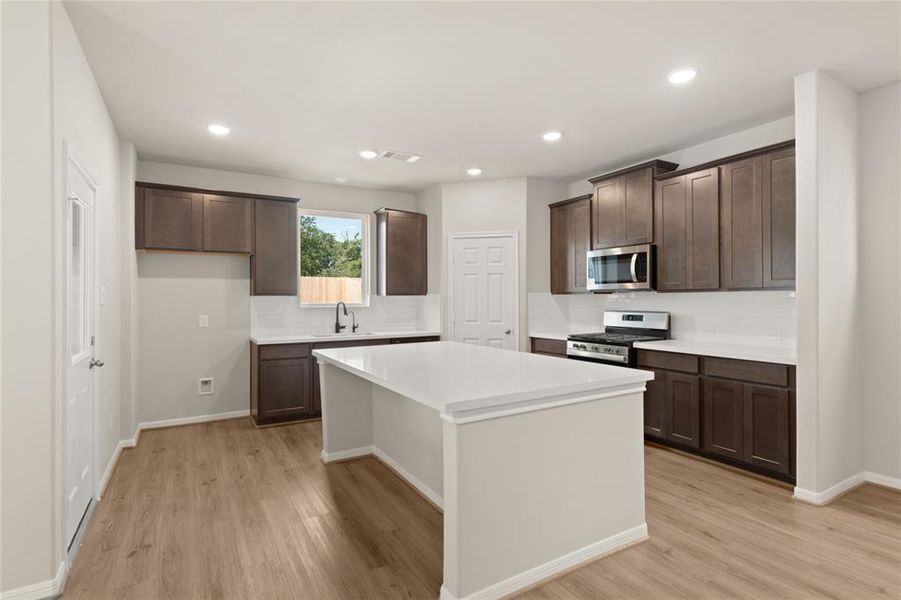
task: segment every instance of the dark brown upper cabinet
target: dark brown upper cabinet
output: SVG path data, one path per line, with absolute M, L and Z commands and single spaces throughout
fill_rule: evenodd
M 655 201 L 656 205 L 657 276 L 657 289 L 662 291 L 718 289 L 719 282 L 719 173 L 716 167 L 673 177 L 660 179 L 656 183 Z
M 565 294 L 586 291 L 586 254 L 591 248 L 591 194 L 558 202 L 550 205 L 550 240 L 551 248 L 550 271 L 550 288 L 552 294 Z
M 728 289 L 792 288 L 795 284 L 795 168 L 794 147 L 788 148 L 728 163 L 721 167 L 722 287 Z
M 383 208 L 377 211 L 377 294 L 381 296 L 392 295 L 426 295 L 428 291 L 427 238 L 427 215 L 403 210 Z
M 796 218 L 795 151 L 793 147 L 767 154 L 762 157 L 763 184 L 763 287 L 794 289 L 796 274 L 796 237 L 795 232 Z
M 298 295 L 298 221 L 296 200 L 255 199 L 254 204 L 254 226 L 253 253 L 251 257 L 251 295 Z
M 246 198 L 204 194 L 203 199 L 203 250 L 213 252 L 250 253 L 252 249 L 253 233 L 253 200 Z
M 137 187 L 135 198 L 135 226 L 136 248 L 143 249 L 178 250 L 195 251 L 203 249 L 203 195 L 192 191 L 143 187 Z
M 593 178 L 588 180 L 595 186 L 591 202 L 592 244 L 593 249 L 653 243 L 654 239 L 654 177 L 673 170 L 678 165 L 665 161 L 655 160 Z

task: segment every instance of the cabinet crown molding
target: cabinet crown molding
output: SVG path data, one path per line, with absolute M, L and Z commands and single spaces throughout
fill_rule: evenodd
M 667 172 L 675 170 L 679 165 L 675 163 L 658 159 L 656 159 L 622 168 L 614 171 L 601 174 L 587 180 L 591 183 L 596 184 L 607 179 L 636 171 L 652 168 L 655 176 L 659 173 Z

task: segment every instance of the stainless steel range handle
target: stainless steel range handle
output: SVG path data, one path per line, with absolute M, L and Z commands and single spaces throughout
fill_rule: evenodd
M 632 254 L 630 265 L 630 271 L 633 283 L 638 283 L 637 270 L 637 266 L 638 252 Z

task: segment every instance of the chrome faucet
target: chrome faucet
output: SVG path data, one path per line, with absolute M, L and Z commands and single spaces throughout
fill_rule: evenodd
M 348 316 L 348 311 L 346 305 L 343 301 L 339 301 L 336 306 L 336 314 L 335 329 L 335 333 L 340 333 L 342 329 L 346 329 L 346 325 L 341 325 L 340 320 L 340 316 L 339 311 L 343 306 L 343 312 L 344 316 Z

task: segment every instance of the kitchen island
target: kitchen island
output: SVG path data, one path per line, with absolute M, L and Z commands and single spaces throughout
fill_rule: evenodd
M 313 350 L 319 362 L 322 402 L 323 443 L 322 460 L 326 463 L 374 454 L 444 511 L 444 579 L 440 594 L 442 599 L 498 598 L 647 537 L 644 502 L 643 394 L 650 372 L 451 342 L 426 343 Z

